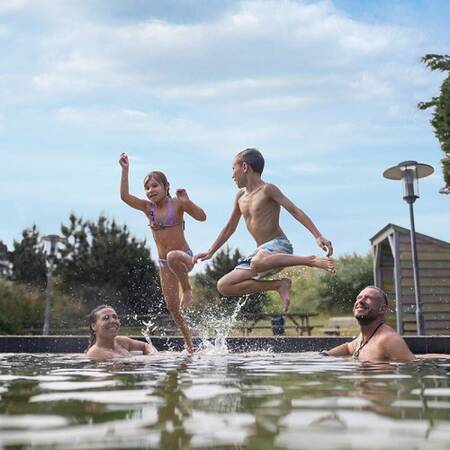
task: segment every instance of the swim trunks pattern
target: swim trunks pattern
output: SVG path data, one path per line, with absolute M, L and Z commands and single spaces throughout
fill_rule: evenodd
M 256 250 L 249 255 L 239 261 L 238 265 L 235 267 L 238 269 L 250 270 L 250 264 L 254 256 L 261 250 L 262 250 L 271 254 L 276 253 L 293 254 L 293 247 L 289 240 L 284 236 L 278 236 L 272 240 L 265 243 L 256 248 Z M 253 279 L 260 279 L 280 272 L 284 268 L 275 268 L 268 271 L 262 273 L 258 273 Z

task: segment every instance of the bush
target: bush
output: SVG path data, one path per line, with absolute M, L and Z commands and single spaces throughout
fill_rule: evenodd
M 26 286 L 9 281 L 0 278 L 0 310 L 2 313 L 0 316 L 0 334 L 20 334 L 33 332 L 40 334 L 43 326 L 45 306 L 46 304 L 46 293 L 41 290 L 33 290 Z M 86 313 L 79 301 L 73 301 L 73 299 L 60 293 L 55 289 L 51 314 L 50 330 L 57 328 L 57 329 L 84 326 Z M 55 288 L 57 287 L 58 281 L 56 279 Z
M 324 273 L 320 276 L 317 288 L 317 292 L 319 300 L 319 308 L 339 313 L 347 312 L 351 312 L 357 295 L 365 287 L 374 283 L 373 276 L 373 263 L 371 255 L 362 256 L 355 254 L 342 256 L 336 262 L 336 274 Z
M 43 292 L 35 291 L 31 291 L 20 285 L 0 279 L 0 311 L 2 312 L 0 316 L 0 334 L 16 334 L 23 330 L 27 324 L 34 323 L 38 323 L 42 328 L 42 322 L 44 314 L 45 304 L 45 296 Z

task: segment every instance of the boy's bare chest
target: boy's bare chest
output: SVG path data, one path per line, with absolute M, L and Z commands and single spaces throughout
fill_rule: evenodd
M 239 200 L 239 207 L 241 212 L 244 217 L 252 217 L 267 213 L 272 211 L 275 205 L 269 198 L 262 193 L 259 192 L 254 194 L 244 194 Z

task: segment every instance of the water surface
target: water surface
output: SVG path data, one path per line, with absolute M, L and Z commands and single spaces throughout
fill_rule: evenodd
M 407 365 L 391 364 L 364 365 L 345 359 L 323 357 L 314 353 L 290 354 L 275 354 L 262 352 L 242 354 L 204 354 L 191 357 L 180 354 L 164 354 L 154 357 L 141 356 L 113 361 L 93 362 L 80 355 L 60 355 L 0 354 L 0 448 L 11 449 L 47 448 L 67 449 L 166 448 L 343 449 L 450 449 L 450 411 L 449 360 L 434 360 Z

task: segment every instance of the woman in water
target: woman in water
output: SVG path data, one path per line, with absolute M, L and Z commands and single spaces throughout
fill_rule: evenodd
M 206 221 L 206 214 L 202 209 L 190 200 L 185 189 L 178 189 L 174 198 L 169 195 L 169 183 L 165 175 L 158 171 L 152 171 L 144 178 L 144 188 L 147 199 L 141 199 L 130 194 L 128 181 L 129 161 L 126 154 L 122 152 L 119 162 L 122 169 L 120 193 L 122 200 L 130 206 L 143 212 L 149 220 L 149 224 L 158 250 L 161 285 L 167 308 L 178 326 L 184 338 L 185 347 L 189 354 L 193 352 L 191 333 L 180 309 L 189 308 L 192 298 L 192 292 L 188 277 L 188 273 L 194 266 L 193 254 L 184 236 L 184 225 L 183 216 L 185 212 L 198 221 Z M 181 301 L 179 295 L 179 285 L 181 285 L 182 292 Z
M 154 354 L 158 351 L 150 344 L 135 340 L 125 336 L 118 336 L 120 325 L 119 319 L 114 309 L 107 305 L 100 305 L 91 312 L 89 316 L 90 342 L 85 356 L 101 359 L 106 359 L 130 356 L 130 351 L 141 351 L 145 354 Z

